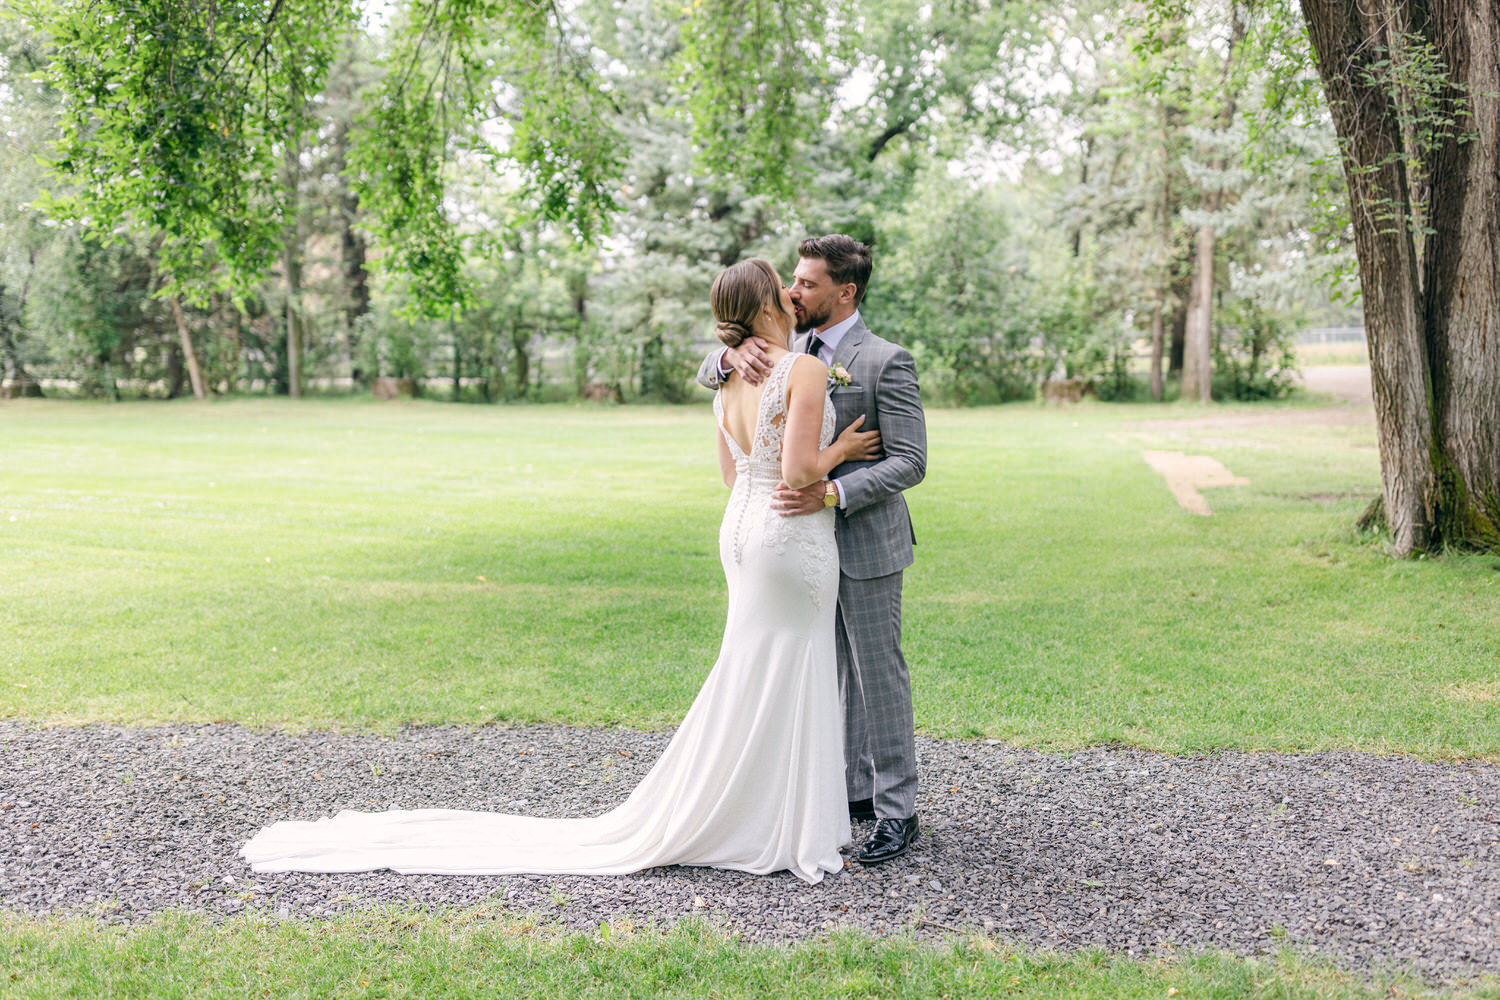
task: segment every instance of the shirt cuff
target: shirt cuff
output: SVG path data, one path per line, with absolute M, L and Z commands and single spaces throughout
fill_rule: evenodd
M 723 384 L 732 372 L 732 370 L 726 370 L 723 365 L 723 360 L 728 349 L 726 347 L 721 349 L 714 364 L 714 369 L 716 376 L 716 380 L 718 384 Z
M 836 506 L 840 509 L 846 509 L 846 503 L 844 493 L 839 480 L 831 480 L 837 494 L 838 498 Z

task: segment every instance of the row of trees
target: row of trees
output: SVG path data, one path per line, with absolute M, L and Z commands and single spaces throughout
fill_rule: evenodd
M 1263 105 L 1273 77 L 1265 38 L 1246 39 L 1242 20 L 1179 16 L 1160 39 L 1102 6 L 900 2 L 851 6 L 861 49 L 753 22 L 757 6 L 710 5 L 683 19 L 648 1 L 581 4 L 567 13 L 526 3 L 422 4 L 381 25 L 359 24 L 350 4 L 287 0 L 261 4 L 61 3 L 4 23 L 4 114 L 15 143 L 7 149 L 2 354 L 8 379 L 92 394 L 267 391 L 299 395 L 307 385 L 363 385 L 381 375 L 428 381 L 429 391 L 485 400 L 587 393 L 685 399 L 707 322 L 706 289 L 717 269 L 750 254 L 790 267 L 799 234 L 843 230 L 875 244 L 878 262 L 868 319 L 916 352 L 930 396 L 962 402 L 1029 397 L 1045 377 L 1089 379 L 1105 397 L 1172 394 L 1179 372 L 1186 395 L 1274 396 L 1288 387 L 1288 329 L 1338 313 L 1319 289 L 1341 226 L 1322 224 L 1314 206 L 1332 137 L 1315 112 L 1256 135 L 1236 102 Z M 719 109 L 750 101 L 762 110 L 726 124 Z M 739 78 L 695 69 L 722 59 L 738 59 Z M 1150 355 L 1149 381 L 1132 361 Z
M 798 232 L 840 229 L 876 243 L 880 272 L 868 309 L 873 324 L 911 345 L 930 385 L 956 398 L 1004 397 L 1042 374 L 1125 375 L 1130 344 L 1148 341 L 1154 395 L 1180 370 L 1183 395 L 1210 399 L 1214 383 L 1257 386 L 1282 329 L 1323 304 L 1305 292 L 1351 240 L 1357 256 L 1380 431 L 1385 514 L 1402 555 L 1453 542 L 1500 547 L 1500 219 L 1500 10 L 1460 0 L 1301 0 L 1300 14 L 1266 0 L 1147 0 L 1139 8 L 956 0 L 698 0 L 670 12 L 649 1 L 432 0 L 400 10 L 389 24 L 358 31 L 352 0 L 58 0 L 7 26 L 3 97 L 9 145 L 0 348 L 11 384 L 49 363 L 99 375 L 181 367 L 199 395 L 255 377 L 296 396 L 308 375 L 450 365 L 454 380 L 529 392 L 540 347 L 562 348 L 576 383 L 616 380 L 645 395 L 680 395 L 712 271 L 753 252 L 785 263 Z M 50 148 L 57 179 L 40 179 L 28 158 Z

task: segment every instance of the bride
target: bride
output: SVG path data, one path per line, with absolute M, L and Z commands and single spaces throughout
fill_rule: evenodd
M 832 512 L 786 518 L 770 511 L 770 495 L 781 480 L 796 488 L 816 482 L 841 462 L 879 457 L 879 432 L 859 432 L 860 420 L 833 441 L 834 410 L 826 395 L 828 372 L 816 357 L 788 351 L 795 318 L 789 295 L 769 262 L 756 259 L 739 262 L 718 275 L 710 293 L 717 335 L 731 347 L 754 335 L 766 342 L 773 372 L 758 386 L 732 375 L 715 397 L 719 461 L 729 495 L 718 543 L 729 591 L 728 616 L 719 658 L 664 753 L 622 805 L 595 818 L 557 819 L 440 809 L 368 813 L 345 811 L 321 820 L 279 822 L 258 832 L 240 852 L 256 871 L 345 872 L 390 869 L 403 873 L 486 874 L 623 874 L 667 864 L 709 866 L 761 874 L 786 869 L 810 884 L 843 867 L 840 848 L 851 840 L 844 779 L 843 724 L 836 679 L 834 625 L 839 570 Z

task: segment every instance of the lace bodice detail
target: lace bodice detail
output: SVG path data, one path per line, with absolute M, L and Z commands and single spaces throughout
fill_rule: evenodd
M 767 378 L 760 398 L 750 454 L 746 455 L 725 425 L 722 397 L 715 395 L 714 412 L 741 477 L 747 474 L 758 480 L 771 475 L 773 483 L 781 478 L 781 463 L 787 415 L 787 385 L 791 369 L 798 355 L 788 352 L 773 368 Z M 819 437 L 819 449 L 826 447 L 833 441 L 835 413 L 832 403 L 825 398 L 822 424 Z
M 760 397 L 750 453 L 746 455 L 724 424 L 722 396 L 715 397 L 714 411 L 738 473 L 721 528 L 721 548 L 727 561 L 744 566 L 748 550 L 760 549 L 762 559 L 771 554 L 799 567 L 810 605 L 817 609 L 823 602 L 825 593 L 836 592 L 838 559 L 834 536 L 833 513 L 830 509 L 811 515 L 783 516 L 770 508 L 770 495 L 782 477 L 781 463 L 787 420 L 787 381 L 797 356 L 789 353 L 772 368 Z M 836 410 L 825 395 L 819 448 L 827 447 L 833 440 Z

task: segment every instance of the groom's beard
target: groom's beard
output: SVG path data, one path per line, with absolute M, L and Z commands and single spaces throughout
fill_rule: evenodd
M 820 314 L 815 314 L 808 310 L 804 310 L 801 318 L 797 320 L 795 329 L 798 334 L 805 334 L 814 330 L 820 329 L 826 325 L 831 317 L 831 313 L 825 311 Z

